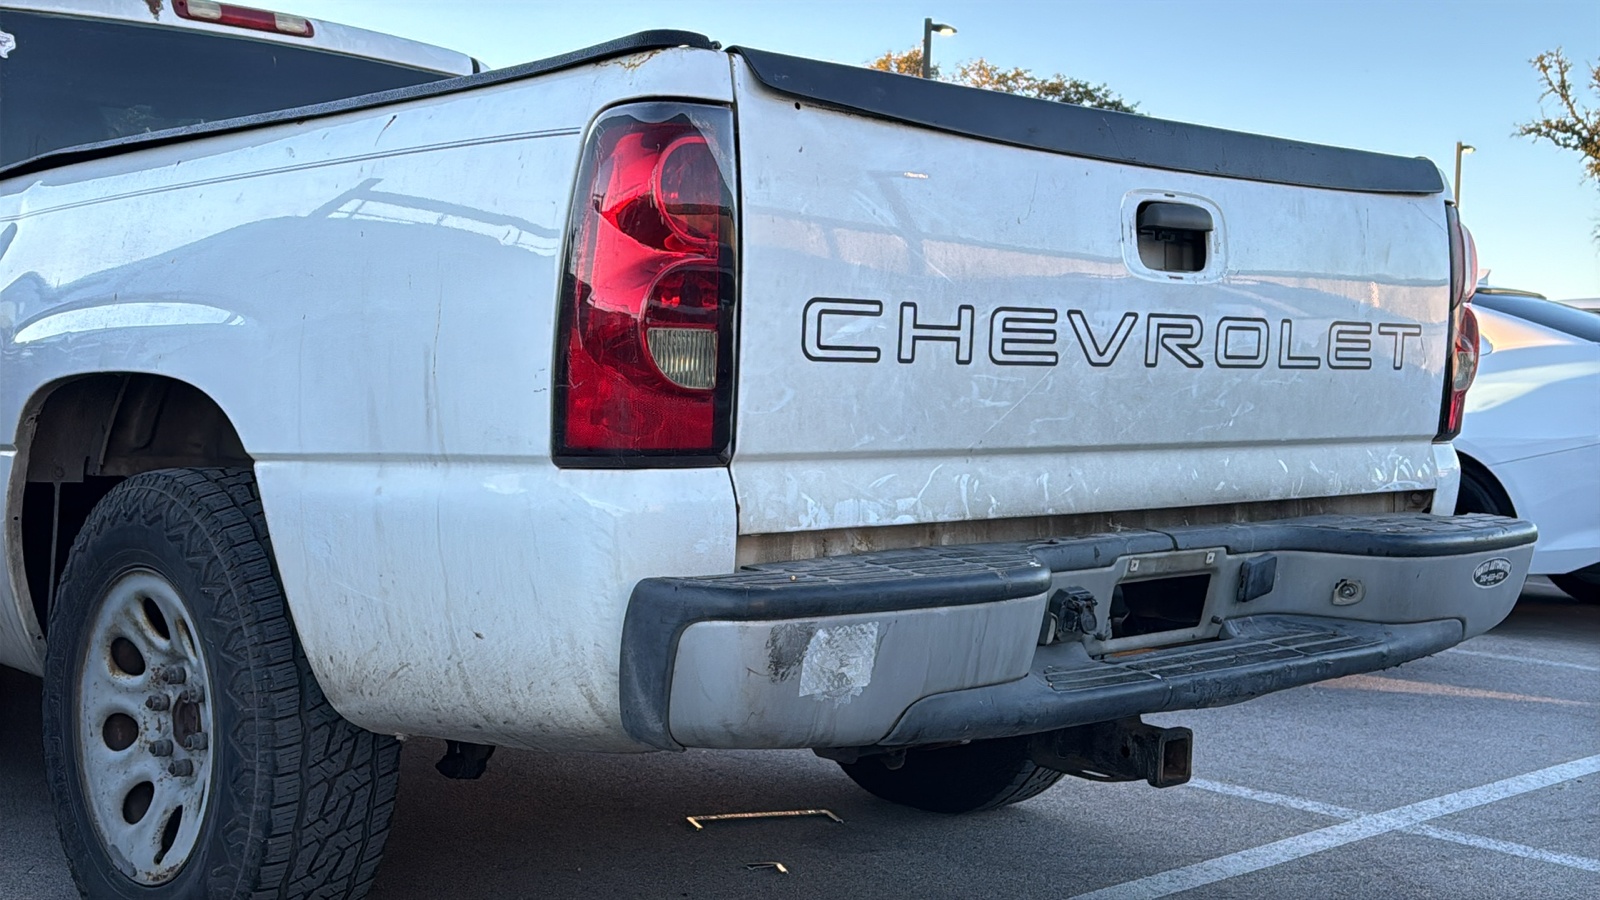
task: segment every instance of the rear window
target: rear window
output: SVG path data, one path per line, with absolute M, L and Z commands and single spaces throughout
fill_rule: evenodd
M 218 120 L 279 110 L 445 79 L 449 75 L 312 49 L 183 28 L 0 10 L 0 30 L 14 37 L 14 47 L 0 63 L 0 167 L 63 148 Z
M 1600 316 L 1539 297 L 1480 289 L 1472 298 L 1472 304 L 1523 319 L 1584 340 L 1600 342 Z

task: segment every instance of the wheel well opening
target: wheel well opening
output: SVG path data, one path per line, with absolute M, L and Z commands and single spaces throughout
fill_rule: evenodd
M 1515 507 L 1503 485 L 1483 464 L 1465 454 L 1458 454 L 1462 470 L 1462 481 L 1455 512 L 1459 514 L 1477 512 L 1509 516 L 1516 516 Z
M 28 408 L 34 412 L 25 419 L 26 470 L 20 514 L 12 523 L 19 531 L 25 582 L 40 628 L 45 629 L 57 584 L 71 547 L 94 505 L 121 481 L 132 475 L 163 468 L 253 465 L 232 423 L 217 403 L 192 385 L 167 377 L 143 374 L 107 373 L 73 379 L 46 389 Z

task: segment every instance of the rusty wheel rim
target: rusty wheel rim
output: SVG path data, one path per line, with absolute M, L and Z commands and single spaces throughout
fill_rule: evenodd
M 212 748 L 211 682 L 198 632 L 177 590 L 164 577 L 141 568 L 121 575 L 105 592 L 89 631 L 79 692 L 78 748 L 89 818 L 117 870 L 139 884 L 156 886 L 174 878 L 195 850 L 211 794 Z

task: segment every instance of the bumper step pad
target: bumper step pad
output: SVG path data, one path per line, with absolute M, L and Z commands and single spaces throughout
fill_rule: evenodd
M 1310 659 L 1345 651 L 1378 646 L 1382 639 L 1374 635 L 1352 635 L 1329 630 L 1308 629 L 1277 638 L 1246 639 L 1238 638 L 1196 646 L 1149 652 L 1128 659 L 1110 658 L 1093 668 L 1045 666 L 1040 673 L 1051 689 L 1063 693 L 1094 689 L 1117 684 L 1136 684 L 1215 672 L 1262 663 Z
M 1222 640 L 1098 661 L 1090 658 L 1078 643 L 1039 648 L 1031 675 L 1017 682 L 932 696 L 913 704 L 882 745 L 903 746 L 1025 734 L 1174 709 L 1204 708 L 1238 703 L 1266 693 L 1343 676 L 1390 667 L 1448 648 L 1462 640 L 1462 624 L 1454 619 L 1392 625 L 1301 616 L 1263 615 L 1228 621 Z

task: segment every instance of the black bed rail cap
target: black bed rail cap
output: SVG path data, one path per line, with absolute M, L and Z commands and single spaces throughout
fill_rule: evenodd
M 777 92 L 860 113 L 1009 145 L 1150 168 L 1305 187 L 1388 194 L 1434 194 L 1445 188 L 1436 164 L 1428 160 L 1302 142 L 1001 93 L 865 68 L 810 60 L 741 46 L 728 49 L 743 58 L 761 84 Z

